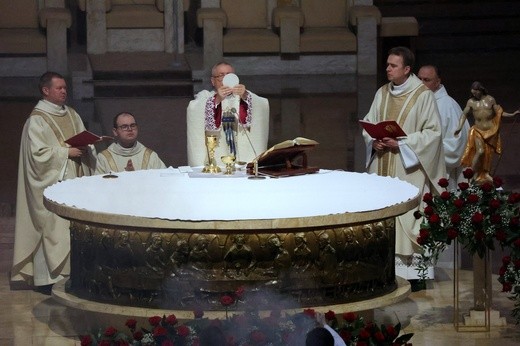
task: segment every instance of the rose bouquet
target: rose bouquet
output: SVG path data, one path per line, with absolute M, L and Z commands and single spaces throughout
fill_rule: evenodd
M 512 299 L 516 300 L 514 314 L 520 321 L 520 211 L 519 206 L 520 194 L 515 192 L 507 192 L 502 189 L 502 180 L 496 177 L 491 181 L 478 184 L 473 178 L 474 172 L 469 168 L 462 172 L 467 181 L 459 183 L 457 190 L 448 191 L 448 179 L 440 179 L 438 183 L 444 190 L 438 197 L 426 192 L 422 199 L 426 204 L 423 211 L 414 213 L 417 219 L 423 218 L 417 242 L 425 250 L 422 256 L 422 262 L 419 266 L 419 276 L 424 277 L 424 273 L 429 263 L 436 262 L 440 254 L 452 241 L 457 240 L 471 255 L 478 254 L 482 259 L 487 249 L 494 250 L 496 242 L 504 249 L 509 249 L 512 253 L 503 259 L 503 265 L 500 271 L 499 281 L 503 284 L 503 291 L 513 291 Z
M 81 337 L 81 346 L 110 346 L 115 345 L 152 346 L 203 346 L 207 344 L 217 344 L 225 346 L 233 346 L 246 345 L 250 346 L 273 345 L 291 345 L 295 346 L 304 345 L 307 332 L 316 327 L 326 323 L 334 329 L 349 346 L 377 345 L 386 346 L 410 345 L 409 341 L 414 334 L 406 334 L 399 336 L 401 326 L 399 322 L 396 326 L 389 324 L 379 326 L 372 322 L 364 322 L 363 318 L 351 312 L 345 313 L 338 317 L 332 310 L 323 315 L 318 314 L 312 309 L 304 309 L 302 313 L 290 314 L 284 314 L 280 311 L 274 310 L 266 317 L 260 317 L 259 312 L 252 309 L 240 314 L 235 314 L 222 320 L 205 318 L 203 310 L 194 311 L 194 318 L 182 324 L 179 323 L 175 315 L 163 316 L 153 316 L 148 319 L 149 327 L 139 327 L 136 319 L 131 318 L 126 321 L 127 332 L 121 332 L 111 326 Z M 233 294 L 224 295 L 220 300 L 223 307 L 228 307 L 239 299 L 237 292 L 244 292 L 239 290 Z

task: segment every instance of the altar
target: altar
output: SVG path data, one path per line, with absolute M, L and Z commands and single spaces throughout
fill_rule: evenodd
M 182 169 L 167 169 L 117 173 L 117 177 L 91 176 L 60 182 L 44 190 L 44 202 L 48 209 L 71 221 L 71 275 L 63 287 L 69 298 L 138 308 L 184 310 L 203 309 L 207 311 L 222 310 L 221 297 L 227 295 L 236 298 L 235 308 L 253 305 L 260 309 L 292 309 L 306 307 L 327 306 L 374 299 L 394 293 L 398 286 L 394 270 L 394 217 L 418 206 L 420 196 L 416 187 L 399 179 L 352 172 L 322 170 L 315 174 L 259 180 L 247 179 L 246 172 L 238 171 L 231 175 L 188 172 Z

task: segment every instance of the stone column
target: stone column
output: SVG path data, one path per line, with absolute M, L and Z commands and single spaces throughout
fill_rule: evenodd
M 86 12 L 87 34 L 87 53 L 92 54 L 104 54 L 107 50 L 107 37 L 106 18 L 105 1 L 93 0 L 86 0 Z
M 174 8 L 178 0 L 164 0 L 164 51 L 168 53 L 173 53 L 176 41 L 176 37 L 174 35 L 177 33 L 174 29 L 176 20 L 178 15 L 174 12 Z
M 357 51 L 357 70 L 359 75 L 373 75 L 377 74 L 377 20 L 373 17 L 359 17 L 357 20 L 357 40 L 358 44 Z
M 67 22 L 60 20 L 49 20 L 47 24 L 47 70 L 54 71 L 64 75 L 68 75 L 67 43 L 66 37 L 67 29 Z

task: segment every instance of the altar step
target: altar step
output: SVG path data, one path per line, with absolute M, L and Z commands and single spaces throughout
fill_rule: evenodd
M 84 83 L 92 83 L 93 89 L 93 98 L 132 98 L 155 97 L 193 97 L 193 88 L 191 68 L 183 56 L 161 52 L 131 52 L 129 53 L 109 53 L 98 55 L 89 55 L 89 60 L 92 70 L 92 79 L 84 81 Z

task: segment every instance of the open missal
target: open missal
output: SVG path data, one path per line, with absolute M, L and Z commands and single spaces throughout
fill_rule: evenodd
M 292 140 L 287 140 L 273 146 L 258 156 L 255 160 L 258 164 L 258 172 L 274 176 L 288 176 L 312 173 L 319 171 L 319 167 L 309 167 L 307 163 L 307 152 L 320 143 L 316 141 L 302 137 L 298 137 Z M 254 167 L 254 163 L 249 163 L 247 167 L 250 174 Z
M 73 136 L 66 140 L 65 139 L 65 143 L 69 144 L 72 147 L 82 147 L 87 145 L 92 144 L 100 140 L 102 137 L 99 136 L 89 131 L 86 130 Z
M 385 137 L 396 138 L 401 137 L 405 137 L 406 134 L 395 120 L 388 120 L 379 122 L 374 124 L 375 123 L 368 122 L 363 120 L 359 120 L 360 124 L 363 128 L 372 138 L 380 140 Z

